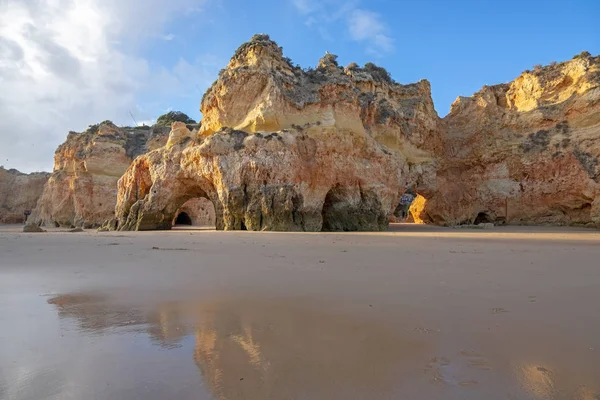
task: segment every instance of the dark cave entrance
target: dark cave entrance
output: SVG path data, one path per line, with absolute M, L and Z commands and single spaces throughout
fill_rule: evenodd
M 388 214 L 382 210 L 381 204 L 375 192 L 357 187 L 342 187 L 338 185 L 330 189 L 325 198 L 322 208 L 322 231 L 326 232 L 361 231 L 379 231 L 387 228 L 388 222 Z
M 494 222 L 488 214 L 483 212 L 480 212 L 476 217 L 473 223 L 476 225 L 482 223 L 492 223 Z
M 185 212 L 180 212 L 182 213 L 179 213 L 175 221 L 175 224 L 173 225 L 186 225 L 190 226 L 192 225 L 192 221 L 189 215 Z
M 322 231 L 326 232 L 329 231 L 344 231 L 343 226 L 340 222 L 343 217 L 343 210 L 341 210 L 343 202 L 343 190 L 337 187 L 335 187 L 328 192 L 324 201 L 322 212 Z

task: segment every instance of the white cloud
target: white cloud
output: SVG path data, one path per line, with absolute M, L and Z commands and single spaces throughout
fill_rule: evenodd
M 313 0 L 292 0 L 293 5 L 297 8 L 300 13 L 305 14 L 309 14 L 314 11 L 318 9 L 320 7 L 320 3 L 316 2 Z
M 365 45 L 368 53 L 379 56 L 383 54 L 392 52 L 394 48 L 394 41 L 390 34 L 389 29 L 383 20 L 381 14 L 359 7 L 359 0 L 291 0 L 292 4 L 303 17 L 306 25 L 317 30 L 324 39 L 331 40 L 335 37 L 330 31 L 336 27 L 329 29 L 327 27 L 340 22 L 344 24 L 351 39 Z
M 148 104 L 139 105 L 140 93 L 152 93 L 156 99 L 165 94 L 175 96 L 189 93 L 189 86 L 197 84 L 206 87 L 212 77 L 207 71 L 212 68 L 197 60 L 191 63 L 182 58 L 173 69 L 157 68 L 135 53 L 139 44 L 152 38 L 162 37 L 161 28 L 178 13 L 197 12 L 200 0 L 126 0 L 0 0 L 0 165 L 31 171 L 51 168 L 54 150 L 65 138 L 68 130 L 82 130 L 90 124 L 109 119 L 121 124 L 131 124 L 130 110 L 139 120 L 149 120 L 157 116 L 148 111 Z
M 171 33 L 170 33 L 166 35 L 161 36 L 163 37 L 161 38 L 166 41 L 170 41 L 174 39 L 175 37 L 175 35 Z
M 368 50 L 375 53 L 381 51 L 390 52 L 394 49 L 393 40 L 389 35 L 387 26 L 383 22 L 379 14 L 371 11 L 360 9 L 354 9 L 348 17 L 348 29 L 351 37 L 356 41 L 368 43 Z

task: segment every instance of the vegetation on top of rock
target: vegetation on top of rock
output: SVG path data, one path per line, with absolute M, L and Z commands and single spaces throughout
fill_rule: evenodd
M 163 126 L 170 126 L 174 122 L 183 122 L 187 124 L 195 124 L 196 122 L 183 112 L 177 111 L 172 111 L 160 116 L 159 116 L 156 122 L 156 125 Z
M 373 78 L 377 81 L 389 83 L 393 83 L 391 76 L 388 71 L 384 68 L 376 65 L 373 63 L 369 62 L 364 65 L 364 70 L 370 73 Z
M 592 57 L 591 56 L 591 54 L 587 51 L 582 51 L 582 52 L 574 56 L 573 59 L 586 58 Z
M 294 68 L 293 62 L 292 62 L 291 58 L 287 57 L 283 57 L 283 60 L 292 68 Z
M 114 123 L 110 120 L 106 120 L 97 124 L 89 125 L 85 132 L 83 133 L 97 134 L 100 126 L 102 125 L 109 124 L 114 125 Z M 71 133 L 76 133 L 74 132 L 68 132 Z
M 346 69 L 352 71 L 356 71 L 360 69 L 359 65 L 355 62 L 352 62 L 346 66 Z
M 258 44 L 267 47 L 273 47 L 278 49 L 278 52 L 281 56 L 283 53 L 283 48 L 279 46 L 275 41 L 271 40 L 269 34 L 256 34 L 247 42 L 242 44 L 235 52 L 232 58 L 235 59 L 239 57 L 252 47 Z
M 249 42 L 271 42 L 275 43 L 275 42 L 271 40 L 269 35 L 267 34 L 256 34 L 254 35 L 253 35 Z

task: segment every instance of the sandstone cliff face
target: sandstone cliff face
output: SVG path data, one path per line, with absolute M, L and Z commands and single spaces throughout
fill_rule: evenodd
M 438 154 L 439 166 L 435 176 L 423 192 L 424 198 L 413 207 L 414 219 L 444 224 L 457 224 L 489 221 L 516 224 L 543 224 L 600 225 L 600 74 L 600 57 L 584 57 L 524 73 L 511 83 L 487 87 L 469 98 L 459 97 L 452 106 L 450 114 L 441 122 L 443 146 Z
M 473 96 L 456 100 L 448 116 L 440 120 L 434 109 L 427 80 L 403 86 L 392 81 L 386 71 L 373 65 L 339 67 L 335 56 L 327 54 L 313 71 L 294 67 L 274 42 L 265 35 L 258 35 L 240 47 L 200 104 L 204 119 L 198 132 L 176 123 L 165 146 L 136 159 L 120 181 L 116 217 L 111 226 L 121 229 L 169 229 L 181 206 L 191 198 L 207 198 L 214 204 L 217 229 L 288 230 L 383 230 L 402 192 L 410 185 L 420 194 L 411 210 L 415 221 L 449 225 L 479 223 L 600 225 L 600 85 L 599 58 L 588 56 L 526 72 L 511 83 L 485 87 Z
M 400 85 L 392 81 L 386 73 L 374 66 L 340 68 L 331 54 L 323 58 L 316 69 L 307 71 L 294 67 L 283 57 L 281 49 L 265 35 L 258 35 L 240 48 L 203 98 L 201 109 L 204 116 L 199 133 L 191 132 L 182 124 L 174 124 L 167 146 L 137 158 L 119 182 L 119 195 L 116 211 L 118 229 L 169 229 L 176 212 L 189 198 L 206 197 L 214 204 L 217 229 L 282 230 L 318 231 L 323 230 L 381 230 L 387 227 L 389 216 L 407 182 L 429 179 L 435 163 L 433 150 L 441 144 L 437 130 L 438 119 L 431 100 L 429 83 L 425 81 L 409 85 Z
M 117 196 L 117 181 L 131 164 L 132 159 L 154 148 L 165 145 L 168 129 L 158 127 L 118 128 L 108 120 L 100 124 L 92 126 L 86 131 L 82 133 L 71 132 L 64 143 L 57 148 L 54 159 L 54 170 L 44 188 L 43 193 L 30 219 L 34 223 L 50 226 L 82 226 L 87 228 L 100 225 L 104 220 L 113 217 Z
M 25 174 L 13 169 L 9 170 L 0 167 L 0 223 L 24 223 L 24 212 L 33 210 L 42 193 L 44 187 L 51 173 L 40 172 L 38 173 Z

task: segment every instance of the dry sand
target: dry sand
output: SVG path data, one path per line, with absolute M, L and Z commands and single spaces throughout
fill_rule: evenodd
M 19 233 L 20 227 L 0 226 L 0 399 L 523 399 L 600 399 L 600 233 L 592 230 L 512 227 L 475 231 L 395 224 L 389 232 L 328 234 L 191 231 L 110 233 L 84 232 Z

